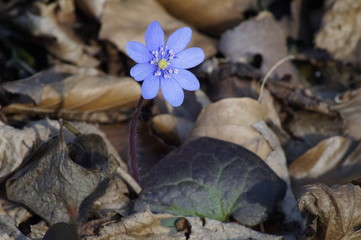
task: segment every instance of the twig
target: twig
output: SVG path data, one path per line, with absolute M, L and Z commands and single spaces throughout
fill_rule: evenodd
M 142 190 L 140 186 L 134 178 L 128 173 L 123 169 L 120 167 L 118 167 L 116 171 L 116 172 L 119 176 L 120 177 L 133 189 L 135 193 L 139 195 Z
M 293 55 L 289 55 L 281 59 L 270 69 L 262 80 L 262 83 L 260 89 L 260 93 L 258 98 L 258 102 L 261 102 L 262 100 L 263 95 L 264 87 L 266 83 L 266 82 L 270 76 L 274 71 L 275 69 L 285 62 L 289 60 L 291 60 L 295 58 L 295 56 Z

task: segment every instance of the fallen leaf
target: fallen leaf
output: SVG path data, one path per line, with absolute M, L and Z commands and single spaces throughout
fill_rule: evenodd
M 204 108 L 200 114 L 190 135 L 189 140 L 204 136 L 207 137 L 211 137 L 240 145 L 257 154 L 261 159 L 265 159 L 271 150 L 269 144 L 262 137 L 251 125 L 257 122 L 265 120 L 265 118 L 262 105 L 255 100 L 250 98 L 227 98 L 211 104 Z
M 78 235 L 76 226 L 74 225 L 69 224 L 65 223 L 61 222 L 63 223 L 57 223 L 50 227 L 48 231 L 46 233 L 43 238 L 43 240 L 55 240 L 53 239 L 62 240 L 78 240 L 80 239 Z
M 185 24 L 168 14 L 164 8 L 159 3 L 154 0 L 149 0 L 127 1 L 123 0 L 119 1 L 111 1 L 111 0 L 106 3 L 101 22 L 100 39 L 108 40 L 114 43 L 121 51 L 125 52 L 125 46 L 130 41 L 144 42 L 144 34 L 146 29 L 151 22 L 155 20 L 159 21 L 163 29 L 167 35 L 179 28 L 184 27 Z M 204 50 L 206 57 L 213 56 L 216 52 L 215 41 L 193 29 L 193 35 L 191 43 L 188 45 L 191 47 L 193 46 L 200 47 Z M 113 20 L 117 18 L 117 22 Z
M 124 218 L 119 222 L 105 224 L 101 227 L 98 235 L 85 236 L 89 240 L 117 240 L 115 239 L 134 240 L 144 239 L 151 240 L 182 240 L 186 239 L 184 231 L 176 231 L 175 222 L 179 217 L 167 214 L 154 214 L 147 210 L 143 212 L 139 212 Z M 268 234 L 260 233 L 236 223 L 224 223 L 211 219 L 204 218 L 205 224 L 201 221 L 199 217 L 187 217 L 186 219 L 191 226 L 191 233 L 188 240 L 211 239 L 223 240 L 236 239 L 272 240 L 280 240 L 285 239 L 281 236 L 269 235 Z M 169 225 L 168 222 L 172 222 Z
M 286 190 L 286 184 L 260 159 L 256 155 L 244 148 L 232 143 L 210 138 L 199 138 L 181 146 L 159 161 L 148 174 L 141 179 L 143 190 L 136 202 L 135 209 L 139 211 L 149 205 L 151 210 L 155 212 L 166 212 L 188 216 L 198 216 L 225 221 L 231 216 L 243 225 L 254 226 L 264 221 L 283 198 Z
M 360 223 L 361 225 L 361 212 L 359 207 L 361 198 L 361 187 L 350 184 L 344 185 L 336 185 L 331 187 L 321 184 L 309 186 L 304 194 L 300 197 L 298 205 L 300 210 L 306 212 L 306 213 L 311 221 L 309 226 L 309 234 L 312 233 L 312 237 L 307 238 L 317 240 L 317 239 L 338 240 L 356 240 L 361 238 Z
M 187 1 L 167 0 L 157 0 L 169 13 L 193 26 L 209 33 L 218 34 L 236 25 L 244 19 L 243 13 L 252 7 L 252 0 L 228 0 L 224 1 L 210 0 L 191 0 Z
M 24 235 L 15 225 L 14 221 L 11 217 L 3 215 L 0 215 L 0 239 L 5 240 L 15 240 L 19 239 L 24 240 L 31 240 L 31 239 Z
M 6 192 L 9 199 L 23 204 L 52 224 L 60 222 L 69 222 L 69 205 L 74 205 L 78 214 L 78 221 L 82 222 L 86 219 L 90 204 L 104 192 L 117 164 L 116 162 L 107 161 L 103 151 L 107 151 L 105 142 L 99 142 L 100 136 L 96 139 L 99 144 L 99 148 L 94 152 L 93 149 L 85 148 L 80 154 L 79 150 L 73 147 L 71 151 L 68 150 L 67 146 L 61 137 L 56 136 L 42 144 L 30 158 L 28 163 L 6 181 Z M 86 155 L 91 156 L 91 163 L 84 162 Z M 72 153 L 74 159 L 69 159 Z
M 286 41 L 286 35 L 284 31 L 281 27 L 275 20 L 269 12 L 262 12 L 256 17 L 243 22 L 238 26 L 222 34 L 219 46 L 220 51 L 229 59 L 235 62 L 245 59 L 257 54 L 262 54 L 262 64 L 260 68 L 263 73 L 265 74 L 280 60 L 288 55 Z M 294 66 L 290 62 L 286 62 L 275 69 L 274 73 L 281 77 L 287 74 L 292 76 L 292 81 L 301 84 L 299 74 Z
M 359 64 L 360 60 L 360 46 L 361 34 L 357 29 L 361 29 L 361 24 L 358 20 L 361 13 L 361 2 L 350 0 L 335 0 L 333 1 L 326 1 L 325 8 L 326 13 L 323 16 L 322 22 L 323 24 L 315 39 L 316 46 L 319 48 L 326 49 L 333 57 L 346 63 L 350 63 Z
M 103 10 L 104 12 L 104 7 L 106 3 L 109 0 L 74 0 L 75 3 L 77 7 L 78 7 L 88 16 L 89 16 L 95 20 L 96 20 L 100 21 L 102 16 Z
M 361 150 L 361 143 L 345 137 L 335 136 L 326 139 L 322 141 L 295 160 L 290 164 L 289 169 L 295 192 L 299 191 L 301 187 L 307 184 L 323 183 L 328 185 L 339 184 L 345 184 L 358 179 L 361 178 L 360 169 L 361 171 L 361 162 L 359 157 Z
M 87 116 L 90 121 L 93 113 L 112 111 L 116 109 L 128 110 L 135 105 L 140 95 L 140 85 L 135 81 L 128 77 L 116 77 L 104 75 L 83 74 L 79 73 L 71 75 L 65 75 L 61 72 L 54 73 L 50 70 L 39 74 L 31 78 L 12 82 L 13 83 L 4 84 L 3 88 L 9 92 L 27 96 L 34 100 L 35 103 L 13 103 L 4 107 L 2 110 L 8 114 L 21 113 L 54 113 L 60 116 L 71 117 L 78 114 Z M 124 121 L 128 114 L 122 113 Z M 99 118 L 100 123 L 106 119 Z
M 47 4 L 40 2 L 36 2 L 33 7 L 39 11 L 39 16 L 29 11 L 26 12 L 15 19 L 15 22 L 22 28 L 38 38 L 42 38 L 45 46 L 50 53 L 62 60 L 73 63 L 79 66 L 86 67 L 94 67 L 98 65 L 99 61 L 93 57 L 91 52 L 95 51 L 90 49 L 90 47 L 86 46 L 76 34 L 74 30 L 64 23 L 57 19 L 56 13 L 59 12 L 59 2 L 55 2 Z M 69 3 L 73 1 L 65 1 Z

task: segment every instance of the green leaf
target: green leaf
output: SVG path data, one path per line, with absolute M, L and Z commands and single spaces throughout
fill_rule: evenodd
M 239 145 L 207 137 L 203 137 L 190 142 L 172 152 L 161 160 L 157 164 L 142 180 L 143 191 L 136 203 L 136 210 L 143 209 L 148 204 L 153 212 L 167 212 L 180 215 L 205 217 L 225 221 L 231 216 L 246 226 L 254 226 L 264 221 L 284 196 L 286 189 L 286 185 L 258 156 Z
M 61 222 L 59 223 L 58 223 L 49 228 L 49 229 L 46 233 L 43 238 L 43 240 L 78 240 L 80 239 L 78 235 L 76 226 L 67 223 Z

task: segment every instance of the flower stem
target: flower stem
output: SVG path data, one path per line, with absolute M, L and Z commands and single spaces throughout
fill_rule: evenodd
M 128 152 L 129 164 L 130 172 L 135 181 L 139 182 L 138 171 L 138 167 L 136 149 L 136 144 L 137 128 L 139 116 L 141 112 L 141 108 L 144 100 L 142 96 L 141 96 L 137 104 L 130 121 L 129 132 L 129 147 Z

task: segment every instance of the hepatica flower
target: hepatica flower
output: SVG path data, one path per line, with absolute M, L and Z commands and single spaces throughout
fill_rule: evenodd
M 187 27 L 181 28 L 172 33 L 165 44 L 165 39 L 163 31 L 158 21 L 154 21 L 149 26 L 145 34 L 145 46 L 141 43 L 134 41 L 129 42 L 126 47 L 127 54 L 137 63 L 130 71 L 130 75 L 137 81 L 143 81 L 142 88 L 142 96 L 146 99 L 151 99 L 155 97 L 160 88 L 165 99 L 174 107 L 181 105 L 184 99 L 184 94 L 183 89 L 193 91 L 199 89 L 200 85 L 196 76 L 186 69 L 192 68 L 203 62 L 205 56 L 203 50 L 196 47 L 185 49 L 191 40 L 192 30 Z

